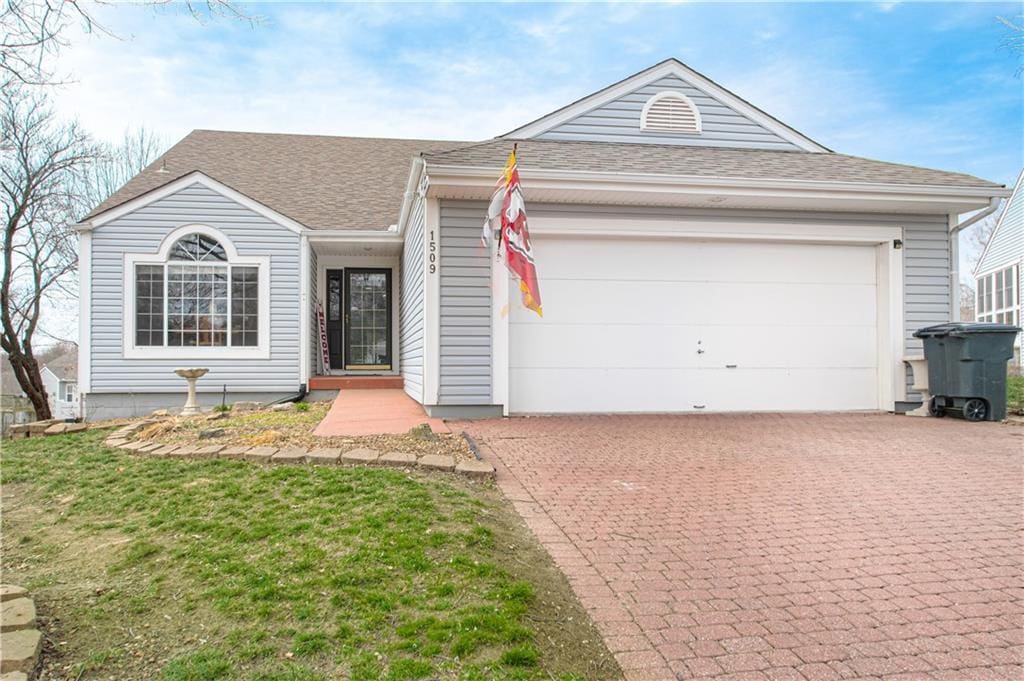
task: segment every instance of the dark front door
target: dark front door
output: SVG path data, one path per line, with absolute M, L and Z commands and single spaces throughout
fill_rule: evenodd
M 344 365 L 344 348 L 343 344 L 344 328 L 344 274 L 343 270 L 327 270 L 326 275 L 327 300 L 326 309 L 326 329 L 328 338 L 329 358 L 332 369 L 341 369 Z
M 391 366 L 391 269 L 359 269 L 351 268 L 345 270 L 345 370 L 389 370 Z

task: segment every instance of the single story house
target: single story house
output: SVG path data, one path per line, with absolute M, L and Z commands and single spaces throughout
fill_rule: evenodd
M 80 403 L 77 386 L 78 376 L 78 358 L 77 353 L 72 351 L 63 354 L 45 363 L 40 371 L 43 384 L 45 388 L 52 417 L 62 419 L 71 419 L 80 417 Z
M 201 400 L 273 400 L 309 390 L 316 396 L 349 386 L 401 387 L 430 414 L 442 417 L 551 413 L 824 410 L 897 410 L 910 401 L 904 356 L 919 349 L 913 330 L 957 316 L 957 235 L 963 213 L 994 209 L 1008 188 L 968 175 L 837 154 L 675 59 L 666 60 L 491 140 L 472 142 L 194 131 L 80 221 L 81 309 L 79 385 L 88 419 L 180 406 L 186 385 L 172 370 L 187 365 L 211 369 L 199 383 Z M 481 226 L 501 168 L 516 143 L 544 307 L 543 319 L 523 309 L 506 272 L 480 244 Z M 322 358 L 318 312 L 323 309 L 326 364 Z
M 1023 169 L 1018 177 L 1011 197 L 1006 203 L 977 263 L 974 274 L 976 283 L 975 315 L 976 321 L 1020 325 L 1024 319 L 1024 302 L 1021 297 L 1024 290 L 1024 191 L 1022 185 L 1024 174 Z M 1015 361 L 1020 366 L 1022 334 L 1018 334 L 1015 343 Z

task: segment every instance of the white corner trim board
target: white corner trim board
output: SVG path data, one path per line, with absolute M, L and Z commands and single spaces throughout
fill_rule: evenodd
M 270 359 L 270 278 L 271 260 L 269 256 L 239 256 L 235 247 L 227 235 L 210 226 L 193 224 L 180 227 L 166 235 L 156 253 L 125 253 L 123 263 L 123 358 L 128 359 L 173 359 L 185 361 L 212 359 Z M 257 266 L 258 270 L 258 345 L 249 347 L 169 346 L 136 346 L 135 322 L 136 318 L 135 274 L 136 264 L 167 264 L 169 251 L 176 241 L 182 237 L 194 232 L 217 240 L 223 247 L 228 258 L 226 263 L 211 263 L 217 265 Z M 166 326 L 167 283 L 165 278 L 164 285 L 164 323 Z
M 79 287 L 79 314 L 78 377 L 79 393 L 84 394 L 91 391 L 91 300 L 92 286 L 91 282 L 92 268 L 92 235 L 88 232 L 80 232 L 79 237 L 79 258 L 78 265 Z
M 425 204 L 424 245 L 424 294 L 423 379 L 423 405 L 436 405 L 439 399 L 440 385 L 440 274 L 442 265 L 440 255 L 440 204 L 437 198 L 427 198 Z

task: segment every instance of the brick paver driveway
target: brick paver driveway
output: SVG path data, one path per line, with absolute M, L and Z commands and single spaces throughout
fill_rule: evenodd
M 1022 679 L 1024 655 L 1024 427 L 881 415 L 700 415 L 513 419 L 463 424 L 499 467 L 499 484 L 566 574 L 629 678 L 845 679 L 849 678 Z

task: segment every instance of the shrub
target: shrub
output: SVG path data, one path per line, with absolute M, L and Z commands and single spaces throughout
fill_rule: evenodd
M 304 412 L 309 411 L 310 407 L 310 404 L 305 402 L 300 402 L 295 404 L 295 408 L 297 411 Z

